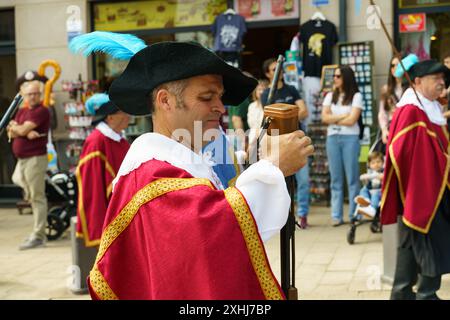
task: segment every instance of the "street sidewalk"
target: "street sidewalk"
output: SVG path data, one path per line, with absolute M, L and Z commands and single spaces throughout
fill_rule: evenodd
M 357 229 L 355 245 L 347 245 L 346 234 L 350 226 L 330 227 L 329 208 L 313 207 L 309 218 L 310 230 L 296 230 L 296 286 L 299 292 L 299 299 L 317 300 L 389 299 L 390 287 L 382 284 L 379 279 L 383 269 L 383 258 L 381 234 L 372 234 L 367 224 Z M 17 209 L 0 209 L 0 299 L 90 299 L 89 295 L 74 295 L 68 288 L 71 281 L 71 266 L 72 260 L 69 231 L 64 235 L 62 239 L 47 243 L 47 247 L 24 251 L 19 251 L 18 246 L 32 229 L 32 215 L 18 215 Z M 280 267 L 279 246 L 279 239 L 277 235 L 266 244 L 267 253 L 274 273 L 279 278 Z M 439 294 L 442 299 L 450 299 L 450 278 L 447 274 L 444 278 Z

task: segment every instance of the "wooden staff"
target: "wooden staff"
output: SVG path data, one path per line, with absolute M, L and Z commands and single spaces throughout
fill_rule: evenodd
M 282 229 L 280 235 L 281 279 L 281 286 L 285 295 L 288 300 L 298 300 L 298 291 L 295 285 L 295 220 L 294 201 L 295 185 L 294 176 L 286 177 L 286 182 L 291 198 L 291 204 L 288 219 L 286 224 Z M 293 132 L 298 130 L 298 107 L 293 105 L 281 104 L 273 104 L 274 97 L 276 92 L 284 58 L 281 54 L 278 58 L 275 72 L 268 98 L 268 105 L 264 107 L 264 119 L 261 130 L 261 133 L 257 141 L 257 153 L 258 153 L 260 141 L 266 132 L 270 135 L 280 134 L 281 135 Z

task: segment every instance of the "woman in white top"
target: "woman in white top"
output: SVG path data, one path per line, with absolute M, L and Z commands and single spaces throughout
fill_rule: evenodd
M 363 109 L 363 98 L 358 88 L 353 70 L 348 66 L 341 66 L 335 70 L 334 79 L 334 91 L 329 93 L 325 98 L 323 103 L 322 118 L 323 123 L 328 124 L 327 151 L 328 160 L 331 179 L 331 198 L 333 226 L 338 226 L 343 224 L 344 174 L 347 180 L 350 203 L 349 219 L 351 220 L 356 209 L 356 205 L 353 200 L 358 194 L 360 190 L 359 171 L 359 164 L 360 144 L 359 137 L 360 129 L 358 124 L 358 120 Z

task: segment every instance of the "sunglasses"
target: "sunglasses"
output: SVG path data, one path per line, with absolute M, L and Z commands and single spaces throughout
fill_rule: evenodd
M 391 68 L 394 68 L 395 66 L 395 68 L 399 65 L 397 64 L 391 64 Z

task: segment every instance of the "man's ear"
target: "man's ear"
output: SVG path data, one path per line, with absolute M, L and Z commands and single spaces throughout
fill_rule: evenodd
M 160 89 L 157 93 L 156 95 L 156 99 L 155 103 L 157 108 L 160 108 L 166 111 L 169 111 L 176 107 L 176 100 L 174 96 L 168 90 L 164 89 Z

